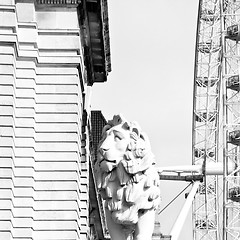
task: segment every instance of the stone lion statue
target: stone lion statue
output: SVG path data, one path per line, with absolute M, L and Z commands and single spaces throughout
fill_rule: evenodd
M 102 137 L 99 144 L 98 151 L 98 156 L 95 165 L 97 187 L 101 195 L 105 202 L 105 210 L 107 223 L 110 234 L 112 240 L 148 240 L 152 239 L 152 233 L 154 228 L 155 212 L 160 202 L 160 198 L 159 177 L 155 165 L 154 157 L 151 151 L 149 142 L 146 135 L 142 132 L 138 124 L 134 122 L 127 122 L 121 115 L 115 115 L 111 121 L 103 128 Z

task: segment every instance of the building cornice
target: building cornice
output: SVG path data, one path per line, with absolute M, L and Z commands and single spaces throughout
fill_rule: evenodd
M 75 6 L 81 3 L 81 0 L 36 0 L 36 3 L 40 5 L 41 4 L 46 5 L 61 6 Z
M 77 8 L 79 18 L 79 22 L 84 52 L 84 60 L 87 70 L 87 74 L 88 84 L 92 85 L 96 82 L 103 82 L 107 81 L 107 76 L 109 72 L 111 72 L 110 40 L 109 34 L 108 7 L 107 0 L 15 0 L 18 2 L 25 1 L 34 2 L 37 9 L 47 11 L 51 11 L 51 9 L 58 11 L 65 8 Z

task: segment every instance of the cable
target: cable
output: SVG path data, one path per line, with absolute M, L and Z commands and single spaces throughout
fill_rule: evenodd
M 190 184 L 185 187 L 182 191 L 169 202 L 162 210 L 158 212 L 158 216 L 159 215 L 172 203 L 187 189 L 191 184 L 192 186 L 192 181 Z

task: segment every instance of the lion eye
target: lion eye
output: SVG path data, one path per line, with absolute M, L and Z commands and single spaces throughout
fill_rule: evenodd
M 115 141 L 119 141 L 123 139 L 124 139 L 124 135 L 120 132 L 115 130 L 113 130 L 113 133 L 112 131 L 114 138 Z
M 116 131 L 114 131 L 114 139 L 117 140 L 122 140 L 123 139 L 123 135 L 120 133 Z
M 114 136 L 115 140 L 122 140 L 122 137 L 118 135 L 116 135 Z

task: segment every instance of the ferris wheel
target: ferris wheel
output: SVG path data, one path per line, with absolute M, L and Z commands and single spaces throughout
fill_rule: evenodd
M 193 165 L 197 165 L 201 164 L 206 167 L 209 163 L 223 162 L 223 170 L 221 176 L 213 175 L 205 175 L 204 180 L 200 185 L 196 193 L 193 205 L 193 232 L 194 240 L 205 240 L 209 239 L 218 240 L 235 240 L 240 239 L 240 143 L 240 87 L 239 83 L 240 65 L 240 0 L 200 0 L 199 3 L 195 64 L 194 85 L 193 128 L 193 152 L 192 161 Z M 233 171 L 228 170 L 233 167 Z

